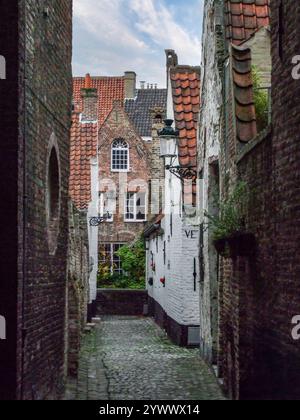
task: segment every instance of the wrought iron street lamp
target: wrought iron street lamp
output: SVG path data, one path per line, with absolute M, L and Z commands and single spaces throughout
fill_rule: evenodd
M 160 157 L 163 158 L 169 158 L 174 159 L 177 157 L 178 153 L 178 143 L 179 131 L 174 129 L 172 125 L 173 125 L 173 120 L 169 119 L 165 119 L 165 127 L 159 132 L 160 146 Z
M 178 156 L 179 136 L 179 131 L 173 129 L 173 120 L 168 118 L 165 122 L 165 127 L 159 132 L 160 146 L 160 157 L 165 159 L 167 158 L 171 159 L 171 163 L 166 165 L 166 169 L 178 178 L 182 180 L 190 179 L 191 181 L 197 177 L 197 171 L 193 168 L 189 166 L 185 167 L 178 165 L 173 166 L 175 161 Z
M 94 217 L 90 218 L 90 226 L 93 227 L 97 227 L 108 220 L 111 219 L 111 214 L 108 212 L 102 216 Z

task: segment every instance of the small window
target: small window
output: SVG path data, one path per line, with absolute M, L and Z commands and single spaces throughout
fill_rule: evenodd
M 124 171 L 125 172 L 129 170 L 129 149 L 128 145 L 126 141 L 122 139 L 118 139 L 113 142 L 112 147 L 112 163 L 111 167 L 112 171 L 120 172 Z
M 147 220 L 146 215 L 146 194 L 144 193 L 127 193 L 126 199 L 125 212 L 126 210 L 125 217 L 125 221 L 139 222 L 143 222 Z

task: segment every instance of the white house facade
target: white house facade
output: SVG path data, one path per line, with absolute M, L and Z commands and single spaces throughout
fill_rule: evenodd
M 180 138 L 177 156 L 173 158 L 165 157 L 164 204 L 161 208 L 161 212 L 148 227 L 144 234 L 146 242 L 147 256 L 147 286 L 149 297 L 149 311 L 156 321 L 168 334 L 173 341 L 179 345 L 186 346 L 199 346 L 199 286 L 200 276 L 198 252 L 199 246 L 199 225 L 193 204 L 195 185 L 195 179 L 188 182 L 179 178 L 179 171 L 174 173 L 167 168 L 169 164 L 175 168 L 194 168 L 196 163 L 196 134 L 196 127 L 198 123 L 199 105 L 199 69 L 187 66 L 178 66 L 177 57 L 174 51 L 168 49 L 167 53 L 168 83 L 168 97 L 167 114 L 168 118 L 174 120 L 174 128 L 178 130 L 178 134 Z M 188 186 L 183 188 L 184 183 Z

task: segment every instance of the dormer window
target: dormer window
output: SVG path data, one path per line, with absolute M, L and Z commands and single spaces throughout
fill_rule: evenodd
M 112 144 L 112 157 L 111 170 L 114 172 L 125 172 L 129 171 L 129 147 L 126 141 L 122 139 L 116 139 Z

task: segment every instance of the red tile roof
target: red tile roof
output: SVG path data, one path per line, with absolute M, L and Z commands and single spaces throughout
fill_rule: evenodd
M 82 124 L 79 120 L 79 113 L 73 113 L 72 119 L 70 153 L 70 174 L 69 193 L 72 200 L 78 209 L 82 210 L 87 209 L 91 199 L 91 158 L 97 156 L 98 130 L 98 123 L 92 123 Z
M 254 101 L 252 74 L 251 50 L 248 48 L 243 48 L 232 46 L 232 58 L 233 80 L 233 87 L 235 103 L 236 128 L 238 141 L 247 142 L 254 138 L 257 134 L 256 117 Z
M 270 25 L 270 0 L 226 0 L 226 37 L 231 43 L 232 76 L 235 108 L 236 132 L 238 140 L 242 142 L 247 142 L 254 138 L 257 134 L 256 114 L 255 111 L 252 75 L 251 50 L 242 45 L 259 30 Z
M 226 0 L 226 7 L 225 11 L 226 23 L 226 38 L 234 44 L 238 45 L 250 38 L 253 33 L 258 29 L 270 25 L 270 0 Z
M 92 77 L 88 74 L 84 77 L 75 77 L 73 80 L 73 92 L 74 112 L 72 116 L 71 141 L 70 142 L 71 151 L 70 156 L 70 179 L 69 192 L 71 197 L 77 208 L 82 210 L 87 209 L 91 199 L 91 158 L 97 156 L 98 134 L 99 129 L 106 119 L 113 107 L 113 101 L 118 100 L 125 101 L 125 86 L 124 77 Z M 83 102 L 81 92 L 83 88 L 88 89 L 97 89 L 98 95 L 98 101 L 99 119 L 98 123 L 80 123 L 80 114 L 83 109 Z
M 93 88 L 97 89 L 98 93 L 99 124 L 100 127 L 104 122 L 110 112 L 111 112 L 114 100 L 125 100 L 125 86 L 124 77 L 91 77 L 88 75 L 85 77 L 77 77 L 73 78 L 73 98 L 75 110 L 81 113 L 83 104 L 82 105 L 81 90 L 83 88 Z
M 197 167 L 197 132 L 200 108 L 200 68 L 198 68 L 187 66 L 177 66 L 171 69 L 171 77 L 175 117 L 176 127 L 179 131 L 180 138 L 179 151 L 179 157 L 180 165 L 187 167 L 189 166 L 193 167 Z

